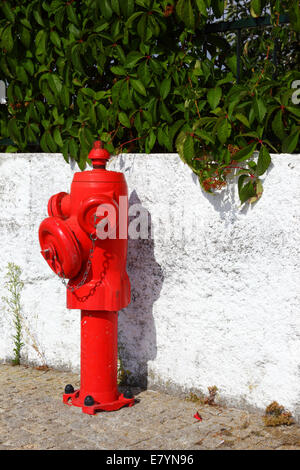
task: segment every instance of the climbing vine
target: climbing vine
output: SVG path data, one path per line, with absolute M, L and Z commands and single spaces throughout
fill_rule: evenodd
M 210 192 L 222 188 L 232 174 L 237 174 L 241 202 L 255 202 L 263 193 L 261 178 L 271 163 L 270 152 L 292 153 L 299 150 L 299 106 L 293 98 L 297 92 L 293 87 L 300 77 L 295 64 L 300 27 L 299 1 L 274 1 L 254 0 L 242 3 L 241 8 L 254 17 L 271 14 L 271 27 L 255 36 L 249 33 L 243 45 L 240 83 L 236 79 L 236 44 L 233 35 L 206 32 L 207 25 L 223 19 L 225 5 L 229 7 L 235 2 L 220 0 L 51 0 L 12 1 L 3 0 L 1 4 L 0 29 L 0 77 L 7 85 L 7 105 L 0 104 L 0 143 L 11 138 L 13 145 L 1 144 L 4 151 L 26 151 L 61 152 L 66 160 L 75 159 L 81 169 L 85 168 L 89 151 L 94 140 L 100 138 L 110 152 L 178 152 L 183 161 L 197 174 L 204 190 Z M 276 70 L 272 57 L 275 45 L 280 43 L 282 62 Z M 279 14 L 289 14 L 291 23 L 288 27 L 280 25 Z M 288 48 L 290 54 L 283 54 L 284 47 Z M 258 159 L 251 158 L 256 150 Z

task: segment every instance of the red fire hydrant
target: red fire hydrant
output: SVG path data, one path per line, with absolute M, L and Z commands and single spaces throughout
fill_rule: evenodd
M 51 197 L 48 204 L 48 217 L 41 224 L 39 230 L 39 239 L 43 256 L 53 271 L 61 277 L 67 289 L 67 308 L 72 309 L 81 309 L 81 379 L 80 390 L 75 390 L 69 383 L 65 388 L 63 399 L 64 403 L 81 407 L 83 412 L 94 415 L 97 410 L 117 410 L 124 406 L 134 406 L 134 397 L 129 389 L 122 394 L 118 392 L 117 379 L 118 347 L 117 339 L 118 331 L 118 311 L 130 304 L 130 284 L 126 269 L 126 264 L 128 237 L 128 194 L 126 181 L 122 173 L 107 171 L 105 167 L 110 155 L 102 146 L 101 142 L 95 142 L 94 147 L 89 156 L 93 164 L 93 170 L 75 173 L 69 194 L 62 192 Z

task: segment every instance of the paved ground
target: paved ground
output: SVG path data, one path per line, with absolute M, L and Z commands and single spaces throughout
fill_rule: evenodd
M 79 384 L 79 378 L 77 374 L 52 370 L 45 371 L 21 366 L 0 365 L 0 449 L 104 449 L 113 450 L 164 449 L 168 450 L 232 449 L 300 449 L 300 427 L 295 425 L 272 428 L 264 427 L 261 416 L 236 409 L 196 404 L 192 402 L 150 390 L 144 391 L 134 390 L 140 401 L 133 407 L 110 413 L 101 413 L 94 416 L 83 414 L 79 408 L 62 405 L 61 394 L 66 383 Z M 198 410 L 203 420 L 198 422 L 193 416 Z

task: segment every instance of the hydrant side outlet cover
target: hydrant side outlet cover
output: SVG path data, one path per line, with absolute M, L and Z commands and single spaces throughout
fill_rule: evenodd
M 58 217 L 47 217 L 41 224 L 39 230 L 39 238 L 42 254 L 52 270 L 61 277 L 65 277 L 66 279 L 70 279 L 76 276 L 81 268 L 82 260 L 81 252 L 76 239 L 70 228 L 68 226 L 63 220 Z

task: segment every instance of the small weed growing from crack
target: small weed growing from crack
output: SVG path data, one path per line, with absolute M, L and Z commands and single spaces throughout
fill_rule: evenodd
M 129 376 L 131 375 L 131 372 L 128 370 L 124 368 L 123 361 L 121 355 L 123 348 L 122 346 L 119 346 L 118 351 L 118 366 L 117 377 L 118 385 L 122 386 L 123 385 L 127 385 L 128 383 Z
M 5 278 L 6 279 L 5 286 L 11 295 L 1 298 L 6 303 L 9 312 L 12 316 L 15 329 L 15 335 L 13 336 L 14 342 L 14 358 L 12 362 L 13 365 L 20 365 L 21 355 L 21 350 L 24 345 L 22 341 L 25 335 L 30 340 L 31 346 L 40 357 L 43 363 L 40 367 L 40 370 L 48 370 L 48 368 L 44 355 L 41 351 L 37 341 L 34 335 L 30 330 L 22 314 L 21 295 L 24 285 L 23 281 L 21 279 L 22 271 L 20 267 L 10 261 L 7 266 L 7 272 Z
M 215 399 L 217 395 L 218 389 L 216 386 L 210 386 L 212 387 L 208 387 L 208 396 L 199 396 L 196 394 L 191 392 L 189 396 L 185 400 L 202 405 L 207 404 L 211 406 L 217 405 L 215 403 Z
M 204 404 L 204 398 L 203 396 L 199 396 L 193 392 L 192 391 L 188 397 L 186 397 L 186 401 L 192 402 L 193 403 Z
M 294 424 L 294 419 L 292 418 L 292 414 L 288 411 L 282 406 L 280 405 L 275 401 L 268 406 L 267 407 L 265 411 L 265 416 L 264 414 L 263 419 L 265 426 L 276 426 L 285 425 L 289 426 L 293 424 Z
M 211 386 L 213 387 L 208 387 L 208 390 L 209 394 L 207 398 L 206 396 L 205 403 L 211 406 L 215 405 L 215 399 L 217 395 L 218 389 L 216 386 Z
M 2 298 L 8 307 L 8 311 L 12 314 L 15 330 L 15 334 L 13 335 L 14 343 L 14 354 L 13 365 L 20 365 L 21 351 L 23 345 L 22 338 L 21 296 L 21 292 L 25 284 L 21 280 L 21 276 L 22 272 L 20 267 L 13 263 L 8 263 L 7 270 L 5 277 L 6 281 L 5 286 L 11 296 Z

